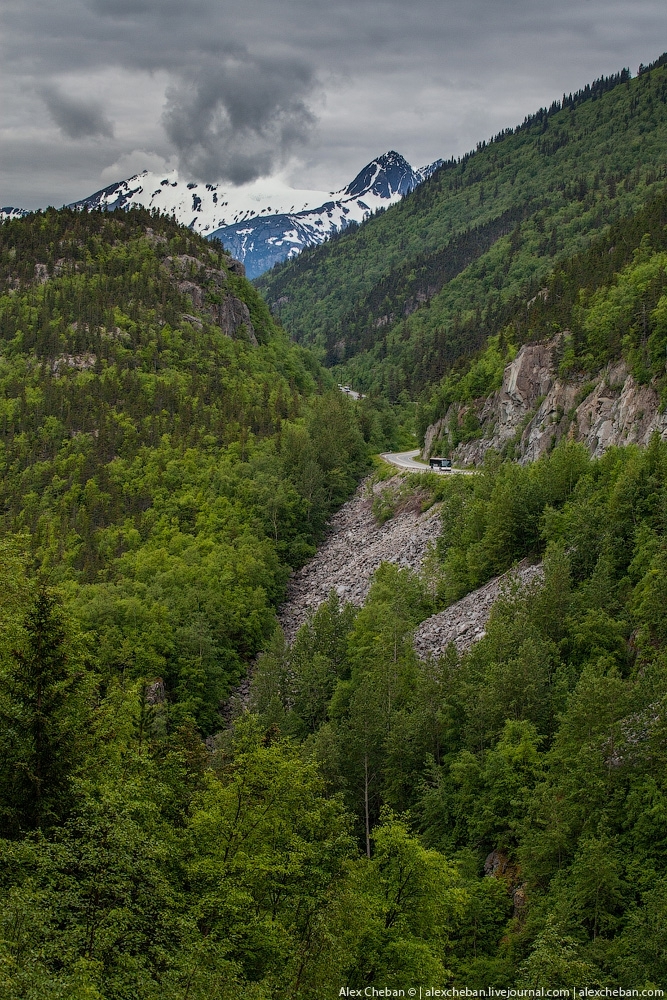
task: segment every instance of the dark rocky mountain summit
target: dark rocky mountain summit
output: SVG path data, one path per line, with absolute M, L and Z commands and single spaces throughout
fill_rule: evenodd
M 419 170 L 413 169 L 404 157 L 393 150 L 368 163 L 348 186 L 333 195 L 331 200 L 316 208 L 293 213 L 255 218 L 215 230 L 210 236 L 219 238 L 235 257 L 244 262 L 250 278 L 257 277 L 278 263 L 294 257 L 305 248 L 318 245 L 334 234 L 340 232 L 352 223 L 360 223 L 369 218 L 373 212 L 395 203 L 411 192 L 437 169 L 441 160 Z

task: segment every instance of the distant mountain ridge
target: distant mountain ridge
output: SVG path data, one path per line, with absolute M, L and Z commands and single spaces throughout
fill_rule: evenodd
M 379 208 L 391 205 L 413 190 L 434 172 L 442 161 L 415 170 L 397 151 L 389 151 L 366 165 L 348 186 L 336 192 L 292 189 L 279 181 L 263 182 L 227 189 L 223 185 L 179 180 L 176 170 L 162 176 L 149 170 L 102 189 L 70 206 L 82 209 L 112 209 L 140 206 L 173 216 L 181 223 L 209 238 L 219 237 L 236 258 L 245 263 L 249 277 L 257 276 L 278 262 L 297 255 L 304 247 L 318 245 L 334 232 L 339 231 L 351 222 L 360 223 Z
M 226 188 L 221 185 L 180 180 L 175 170 L 164 174 L 146 170 L 120 182 L 116 182 L 68 206 L 80 209 L 128 209 L 132 207 L 156 209 L 208 238 L 219 237 L 235 257 L 245 263 L 249 277 L 256 277 L 278 262 L 293 257 L 306 247 L 315 246 L 353 222 L 359 224 L 379 209 L 395 203 L 430 177 L 443 161 L 439 160 L 415 170 L 401 154 L 391 150 L 368 163 L 345 188 L 332 192 L 291 188 L 280 180 L 262 181 L 234 188 Z M 0 220 L 25 216 L 26 210 L 13 207 L 0 208 Z
M 392 205 L 411 192 L 435 172 L 443 161 L 439 160 L 425 167 L 415 170 L 398 152 L 390 151 L 365 166 L 349 185 L 333 195 L 333 199 L 315 208 L 267 217 L 259 217 L 236 224 L 222 227 L 210 235 L 220 239 L 234 257 L 244 262 L 248 277 L 257 277 L 278 263 L 295 256 L 305 248 L 319 245 L 334 233 L 339 232 L 351 223 L 361 223 L 377 210 Z

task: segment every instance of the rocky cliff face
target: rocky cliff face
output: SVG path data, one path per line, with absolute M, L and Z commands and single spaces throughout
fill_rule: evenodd
M 246 268 L 239 262 L 229 257 L 226 269 L 205 266 L 199 259 L 188 255 L 167 256 L 162 265 L 168 273 L 177 280 L 178 291 L 190 298 L 193 309 L 208 315 L 211 320 L 219 326 L 225 335 L 231 338 L 248 340 L 253 346 L 257 346 L 258 342 L 248 307 L 244 302 L 235 296 L 226 287 L 230 272 L 244 277 Z M 182 318 L 200 329 L 202 325 L 202 319 L 185 312 Z
M 653 385 L 638 385 L 623 361 L 608 366 L 592 381 L 563 381 L 558 376 L 555 359 L 559 338 L 547 344 L 526 344 L 505 370 L 501 388 L 487 398 L 466 405 L 452 404 L 445 416 L 427 429 L 423 452 L 426 457 L 440 451 L 451 452 L 454 459 L 465 464 L 479 464 L 490 447 L 511 454 L 522 463 L 533 461 L 549 451 L 563 437 L 583 443 L 593 456 L 599 456 L 612 445 L 638 444 L 646 445 L 655 431 L 667 440 L 667 413 L 659 413 L 660 400 Z M 454 427 L 460 426 L 471 407 L 479 423 L 479 435 L 452 448 Z

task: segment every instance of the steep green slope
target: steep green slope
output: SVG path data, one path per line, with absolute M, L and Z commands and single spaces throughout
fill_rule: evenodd
M 667 71 L 663 58 L 632 81 L 625 72 L 531 117 L 518 130 L 506 132 L 457 163 L 446 163 L 430 180 L 396 206 L 360 227 L 272 271 L 257 282 L 262 293 L 296 341 L 316 345 L 328 364 L 339 364 L 341 376 L 359 387 L 379 391 L 395 399 L 403 389 L 414 397 L 426 384 L 440 378 L 459 357 L 480 347 L 507 299 L 521 292 L 531 297 L 558 260 L 583 250 L 594 235 L 615 219 L 642 206 L 664 179 L 667 148 Z
M 562 441 L 551 454 L 525 467 L 493 456 L 476 476 L 420 477 L 419 487 L 442 501 L 442 526 L 429 582 L 389 564 L 379 570 L 365 606 L 353 617 L 331 600 L 299 634 L 291 650 L 276 643 L 253 677 L 255 703 L 263 721 L 316 748 L 326 774 L 355 816 L 359 840 L 385 815 L 407 815 L 425 845 L 457 863 L 464 895 L 458 924 L 432 952 L 447 959 L 442 982 L 462 989 L 566 987 L 575 980 L 590 987 L 651 989 L 667 982 L 667 843 L 665 837 L 667 692 L 665 602 L 667 591 L 667 547 L 664 512 L 667 499 L 667 444 L 654 439 L 647 449 L 617 448 L 592 461 L 582 446 Z M 452 644 L 438 659 L 421 661 L 415 655 L 411 632 L 435 601 L 445 606 L 523 558 L 544 559 L 544 577 L 521 592 L 508 588 L 496 605 L 481 639 L 461 656 Z M 384 972 L 381 935 L 366 942 L 368 969 Z M 396 947 L 393 970 L 406 961 L 406 953 Z M 432 930 L 424 942 L 433 949 Z
M 597 375 L 608 362 L 623 359 L 639 385 L 652 382 L 664 399 L 666 379 L 667 316 L 667 193 L 663 192 L 632 215 L 622 218 L 594 238 L 587 250 L 559 262 L 539 292 L 526 303 L 525 294 L 508 299 L 503 307 L 487 318 L 488 341 L 475 357 L 461 357 L 442 381 L 424 391 L 417 407 L 417 430 L 422 439 L 427 426 L 445 415 L 451 403 L 483 405 L 483 399 L 500 387 L 504 369 L 522 343 L 551 340 L 556 333 L 567 330 L 555 357 L 561 378 L 578 378 L 581 386 L 587 377 Z M 471 408 L 466 409 L 467 427 L 452 428 L 457 442 L 482 433 Z
M 365 446 L 350 404 L 336 391 L 322 395 L 329 377 L 305 351 L 290 344 L 238 267 L 222 250 L 168 220 L 145 213 L 76 213 L 64 209 L 5 223 L 0 229 L 0 523 L 2 533 L 23 534 L 41 575 L 65 586 L 87 631 L 97 634 L 99 666 L 108 677 L 117 673 L 165 682 L 169 700 L 208 726 L 215 725 L 218 700 L 274 626 L 274 609 L 289 572 L 310 554 L 330 512 L 351 490 L 365 463 Z
M 667 632 L 664 611 L 667 588 L 667 443 L 611 450 L 598 461 L 570 442 L 526 468 L 491 454 L 477 476 L 419 476 L 419 499 L 441 502 L 442 531 L 424 578 L 391 564 L 380 567 L 363 610 L 330 596 L 286 647 L 271 611 L 287 572 L 313 547 L 324 517 L 349 489 L 366 456 L 354 409 L 340 393 L 317 392 L 327 377 L 302 349 L 291 346 L 228 258 L 184 229 L 140 212 L 85 216 L 51 212 L 0 228 L 2 424 L 0 586 L 0 997 L 17 1000 L 65 997 L 80 1000 L 314 1000 L 362 989 L 403 992 L 405 984 L 458 990 L 579 988 L 658 990 L 667 980 L 665 929 L 667 925 Z M 563 364 L 592 365 L 627 348 L 638 364 L 655 364 L 667 332 L 659 307 L 665 285 L 665 198 L 619 224 L 555 272 L 545 295 L 513 315 L 515 337 L 539 335 L 568 316 L 579 321 Z M 481 641 L 461 657 L 452 646 L 437 660 L 418 660 L 411 633 L 423 618 L 525 557 L 544 560 L 544 581 L 498 601 Z M 205 745 L 201 737 L 217 723 L 216 704 L 245 659 L 263 644 L 247 711 Z M 476 393 L 506 346 L 499 337 L 459 382 Z

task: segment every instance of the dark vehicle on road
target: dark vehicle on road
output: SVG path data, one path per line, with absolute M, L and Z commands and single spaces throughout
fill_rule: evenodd
M 438 457 L 431 457 L 429 460 L 429 466 L 433 469 L 451 470 L 452 464 L 451 460 L 446 458 Z

